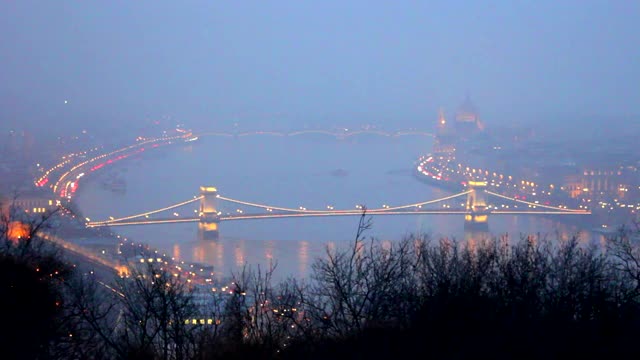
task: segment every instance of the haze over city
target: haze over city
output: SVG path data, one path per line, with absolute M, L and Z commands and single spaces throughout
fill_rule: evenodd
M 640 109 L 640 3 L 636 1 L 387 1 L 170 2 L 166 1 L 40 2 L 28 0 L 0 3 L 0 310 L 0 351 L 7 359 L 293 359 L 423 357 L 467 359 L 640 358 L 636 340 L 640 330 Z
M 79 127 L 120 127 L 140 121 L 170 116 L 195 126 L 238 122 L 259 127 L 298 128 L 305 126 L 378 124 L 387 128 L 425 127 L 441 107 L 452 112 L 469 93 L 490 125 L 535 124 L 563 124 L 561 130 L 599 128 L 613 119 L 625 122 L 638 115 L 640 72 L 635 64 L 640 57 L 640 34 L 636 20 L 640 5 L 633 1 L 524 1 L 494 2 L 440 1 L 395 3 L 374 1 L 270 2 L 223 3 L 198 1 L 187 4 L 149 1 L 92 3 L 68 1 L 49 3 L 23 1 L 2 3 L 0 26 L 3 70 L 0 87 L 2 123 L 12 126 L 26 123 L 35 128 L 50 122 L 69 130 Z

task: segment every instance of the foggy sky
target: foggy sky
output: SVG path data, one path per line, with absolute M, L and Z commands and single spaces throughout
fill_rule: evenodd
M 376 124 L 388 129 L 432 127 L 440 107 L 452 115 L 468 93 L 487 125 L 566 123 L 584 119 L 597 122 L 583 126 L 605 126 L 607 119 L 640 115 L 640 2 L 636 1 L 314 1 L 198 1 L 180 2 L 144 1 L 18 1 L 0 2 L 0 127 L 54 124 L 56 129 L 97 128 L 123 129 L 148 119 L 170 117 L 199 128 L 216 129 L 238 122 L 244 127 L 291 129 L 340 125 Z

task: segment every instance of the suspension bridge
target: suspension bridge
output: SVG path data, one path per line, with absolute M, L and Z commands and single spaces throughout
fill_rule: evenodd
M 309 129 L 292 131 L 288 132 L 260 130 L 241 132 L 231 132 L 209 131 L 201 132 L 194 135 L 199 136 L 211 136 L 234 137 L 243 137 L 261 135 L 267 135 L 283 137 L 290 137 L 313 134 L 330 136 L 340 139 L 350 138 L 359 135 L 375 135 L 385 137 L 416 136 L 420 136 L 435 137 L 434 133 L 420 130 L 408 130 L 388 131 L 376 129 L 350 129 L 347 128 L 339 130 Z
M 304 207 L 294 208 L 262 204 L 225 197 L 218 193 L 217 188 L 210 186 L 201 186 L 199 195 L 185 201 L 161 208 L 127 216 L 99 221 L 87 221 L 86 227 L 105 227 L 168 224 L 197 222 L 199 237 L 203 240 L 217 239 L 219 235 L 219 226 L 220 222 L 248 220 L 290 218 L 346 216 L 360 216 L 364 214 L 372 216 L 395 215 L 457 215 L 465 218 L 465 228 L 476 229 L 488 228 L 488 215 L 589 215 L 590 211 L 541 204 L 518 199 L 492 192 L 486 189 L 487 182 L 470 181 L 465 191 L 440 198 L 402 205 L 394 206 L 383 205 L 379 208 L 366 208 L 359 204 L 353 209 L 335 209 L 331 206 L 321 210 L 308 209 Z M 182 215 L 176 210 L 190 206 L 192 211 L 187 210 L 187 215 Z M 236 209 L 233 211 L 222 211 L 230 205 Z M 193 210 L 193 205 L 199 206 Z M 492 203 L 487 202 L 490 197 Z

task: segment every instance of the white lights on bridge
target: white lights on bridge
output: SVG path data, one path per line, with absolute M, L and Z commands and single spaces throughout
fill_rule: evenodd
M 244 214 L 245 210 L 238 208 L 232 213 L 225 212 L 226 216 L 219 216 L 224 213 L 218 210 L 216 221 L 241 220 L 268 218 L 316 217 L 323 216 L 346 216 L 359 215 L 366 207 L 361 204 L 355 204 L 355 210 L 342 209 L 336 211 L 333 205 L 326 205 L 326 210 L 309 210 L 303 206 L 296 208 L 279 207 L 243 201 L 216 195 L 219 200 L 253 208 L 262 209 L 263 213 L 254 213 Z M 464 210 L 456 209 L 458 205 L 450 202 L 444 203 L 448 200 L 471 194 L 478 189 L 472 189 L 460 193 L 436 199 L 410 204 L 395 206 L 384 204 L 379 208 L 371 208 L 366 210 L 371 214 L 384 215 L 398 215 L 415 213 L 454 214 L 464 212 Z M 485 210 L 489 209 L 491 213 L 506 214 L 522 213 L 569 214 L 589 214 L 581 206 L 579 210 L 568 209 L 566 205 L 555 207 L 547 204 L 543 205 L 536 200 L 532 202 L 524 199 L 513 198 L 482 189 L 483 193 L 507 200 L 512 203 L 513 210 L 519 207 L 513 203 L 519 203 L 524 210 L 515 210 L 507 211 L 498 209 L 510 209 L 505 205 L 490 204 Z M 103 226 L 142 225 L 149 224 L 193 222 L 202 221 L 198 217 L 174 219 L 149 219 L 150 215 L 188 204 L 203 199 L 202 195 L 190 200 L 159 209 L 117 219 L 111 217 L 106 221 L 88 223 L 88 227 Z M 486 186 L 486 182 L 469 182 L 473 185 Z M 465 202 L 459 202 L 460 208 L 466 208 Z M 526 210 L 526 207 L 540 210 L 534 212 Z M 179 217 L 178 212 L 173 212 L 174 216 Z M 204 215 L 200 212 L 200 218 Z M 273 215 L 273 210 L 277 211 Z M 193 211 L 197 214 L 198 210 Z

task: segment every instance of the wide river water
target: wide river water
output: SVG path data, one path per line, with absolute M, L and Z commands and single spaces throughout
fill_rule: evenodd
M 331 205 L 336 209 L 354 209 L 358 203 L 374 208 L 414 203 L 449 195 L 446 191 L 426 185 L 412 176 L 413 164 L 420 155 L 428 153 L 432 146 L 432 138 L 424 136 L 381 137 L 374 135 L 362 135 L 342 140 L 316 134 L 290 137 L 259 135 L 236 138 L 214 136 L 201 138 L 197 141 L 145 152 L 144 156 L 127 160 L 83 183 L 75 200 L 86 216 L 94 220 L 125 216 L 159 208 L 193 198 L 201 185 L 216 186 L 221 196 L 257 203 L 294 208 L 324 209 Z M 245 264 L 266 266 L 270 262 L 277 262 L 277 276 L 307 277 L 314 258 L 323 256 L 326 246 L 344 246 L 355 238 L 358 217 L 326 217 L 319 218 L 268 219 L 222 222 L 219 241 L 198 241 L 196 223 L 117 227 L 115 231 L 137 242 L 144 242 L 175 258 L 213 265 L 215 271 L 229 274 Z M 396 241 L 411 233 L 426 233 L 436 238 L 443 237 L 466 239 L 485 235 L 463 232 L 463 217 L 455 215 L 374 216 L 373 226 L 366 235 L 382 240 Z M 494 235 L 508 234 L 514 240 L 526 233 L 565 237 L 578 234 L 586 241 L 599 241 L 597 236 L 582 232 L 577 228 L 536 216 L 494 216 L 489 219 L 490 232 Z M 115 193 L 101 186 L 101 180 L 114 170 L 127 181 L 126 193 Z M 193 215 L 197 203 L 175 211 Z M 238 206 L 220 205 L 223 212 L 235 212 Z

